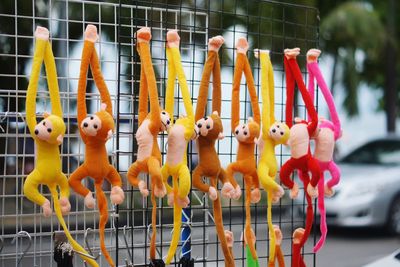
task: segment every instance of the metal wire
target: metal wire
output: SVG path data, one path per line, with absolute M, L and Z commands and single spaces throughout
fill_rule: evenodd
M 121 267 L 131 263 L 135 266 L 148 266 L 149 234 L 151 203 L 128 185 L 126 171 L 135 158 L 136 147 L 134 135 L 137 128 L 137 106 L 140 72 L 140 62 L 135 48 L 133 35 L 140 27 L 147 26 L 152 28 L 152 53 L 160 99 L 165 97 L 166 77 L 165 35 L 168 29 L 178 29 L 181 37 L 181 50 L 183 63 L 194 106 L 196 104 L 202 69 L 206 57 L 208 37 L 223 33 L 226 42 L 221 50 L 222 84 L 222 116 L 226 138 L 218 143 L 218 150 L 223 166 L 235 159 L 237 141 L 230 133 L 230 100 L 234 63 L 234 42 L 240 35 L 248 38 L 251 48 L 270 49 L 275 71 L 276 118 L 283 120 L 285 95 L 284 75 L 282 61 L 284 48 L 297 46 L 301 48 L 304 54 L 307 49 L 318 46 L 318 11 L 313 8 L 274 1 L 248 0 L 169 1 L 111 0 L 102 2 L 83 0 L 57 0 L 29 1 L 5 0 L 0 9 L 0 125 L 0 232 L 3 248 L 0 252 L 0 266 L 17 266 L 22 251 L 27 248 L 26 240 L 16 238 L 15 244 L 10 243 L 19 231 L 26 231 L 32 237 L 32 245 L 21 260 L 21 266 L 57 266 L 51 257 L 54 246 L 52 236 L 54 231 L 61 230 L 55 217 L 45 218 L 40 214 L 40 208 L 29 201 L 22 194 L 23 180 L 33 168 L 34 160 L 33 142 L 24 122 L 26 90 L 30 72 L 34 40 L 33 35 L 36 26 L 44 26 L 49 28 L 58 71 L 61 99 L 68 131 L 61 149 L 63 162 L 63 170 L 68 176 L 82 162 L 84 150 L 77 131 L 76 112 L 76 93 L 84 28 L 89 23 L 97 25 L 100 39 L 96 47 L 101 59 L 103 73 L 112 97 L 117 128 L 117 133 L 107 146 L 112 161 L 122 175 L 126 192 L 126 202 L 117 209 L 109 205 L 111 218 L 106 234 L 106 244 L 114 259 Z M 208 198 L 193 188 L 190 197 L 191 203 L 186 225 L 191 231 L 188 240 L 183 240 L 179 246 L 190 243 L 190 253 L 197 266 L 224 266 L 215 232 L 213 216 Z M 98 224 L 97 211 L 88 210 L 84 207 L 82 198 L 71 193 L 72 212 L 65 219 L 74 237 L 83 245 L 85 229 L 93 228 L 95 239 L 90 242 L 93 255 L 99 255 Z M 298 216 L 297 211 L 304 211 L 305 201 L 293 202 L 286 198 L 274 207 L 274 223 L 285 229 L 283 244 L 286 262 L 290 262 L 291 250 L 291 233 L 297 226 L 304 226 L 304 217 Z M 245 254 L 239 236 L 244 227 L 244 202 L 240 200 L 222 202 L 225 227 L 235 233 L 234 253 L 237 266 L 245 266 Z M 264 194 L 261 202 L 252 208 L 252 225 L 257 236 L 257 249 L 261 264 L 265 267 L 268 254 L 268 235 L 266 229 L 266 202 Z M 158 200 L 157 219 L 157 249 L 160 258 L 165 256 L 169 246 L 172 227 L 172 209 L 166 204 L 166 200 Z M 40 80 L 37 113 L 49 110 L 49 97 L 44 71 Z M 88 82 L 89 109 L 92 113 L 100 107 L 100 98 L 91 78 Z M 241 90 L 241 118 L 245 119 L 250 113 L 250 105 L 246 90 Z M 192 171 L 198 162 L 195 146 L 190 145 L 188 156 L 189 167 Z M 258 89 L 260 81 L 258 75 L 259 67 L 251 52 L 248 53 Z M 315 256 L 308 245 L 303 252 L 309 266 L 315 266 Z M 288 149 L 281 147 L 276 151 L 281 165 L 289 156 Z M 297 115 L 305 117 L 306 111 L 302 104 L 297 103 Z M 165 156 L 166 136 L 159 136 L 159 143 Z M 180 95 L 175 95 L 179 103 L 175 108 L 178 114 L 183 105 Z M 83 266 L 79 257 L 75 257 L 74 266 Z M 300 65 L 304 68 L 305 56 L 299 56 Z M 49 191 L 44 187 L 40 190 L 50 199 Z M 106 266 L 102 256 L 98 260 L 101 266 Z M 175 266 L 183 255 L 177 254 Z M 93 188 L 93 183 L 84 181 L 89 188 Z

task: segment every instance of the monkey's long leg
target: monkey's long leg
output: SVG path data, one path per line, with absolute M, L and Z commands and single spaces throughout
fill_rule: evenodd
M 208 194 L 210 186 L 202 180 L 203 172 L 201 165 L 198 165 L 194 170 L 192 173 L 192 182 L 194 187 L 201 191 Z
M 86 167 L 83 165 L 82 165 L 76 169 L 70 176 L 69 180 L 68 180 L 70 187 L 72 187 L 74 191 L 81 195 L 81 196 L 86 197 L 90 192 L 90 190 L 84 186 L 81 183 L 83 179 L 89 176 L 89 174 L 87 171 Z
M 252 240 L 253 236 L 252 237 L 251 220 L 251 206 L 250 208 L 251 200 L 251 177 L 247 175 L 244 176 L 245 186 L 244 184 L 245 190 L 245 233 L 247 241 L 247 244 L 251 252 L 252 256 L 255 261 L 258 257 L 255 248 L 255 239 L 254 241 Z
M 138 187 L 138 185 L 141 180 L 141 179 L 138 178 L 139 175 L 141 170 L 140 165 L 138 161 L 135 161 L 129 168 L 127 174 L 127 178 L 131 184 L 133 186 Z
M 40 174 L 38 170 L 34 169 L 27 177 L 24 184 L 24 195 L 31 201 L 41 206 L 46 202 L 49 201 L 39 192 L 38 188 L 39 184 L 38 181 L 40 181 Z

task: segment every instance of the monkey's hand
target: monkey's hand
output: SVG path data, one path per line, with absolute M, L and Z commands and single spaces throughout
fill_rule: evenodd
M 156 185 L 154 187 L 154 195 L 159 198 L 163 198 L 166 195 L 167 191 L 165 185 L 163 184 L 161 188 Z
M 92 192 L 89 192 L 85 197 L 84 202 L 85 206 L 90 209 L 94 209 L 96 201 L 95 200 L 93 197 Z
M 334 189 L 330 187 L 327 185 L 325 185 L 324 188 L 324 193 L 326 197 L 332 197 L 335 193 Z
M 235 194 L 235 190 L 233 186 L 230 182 L 225 182 L 221 190 L 221 194 L 226 198 L 233 198 L 234 194 Z
M 227 244 L 228 247 L 231 248 L 233 247 L 234 239 L 233 232 L 228 230 L 225 230 L 224 232 Z
M 235 192 L 232 198 L 235 200 L 238 200 L 241 196 L 242 192 L 240 187 L 238 184 L 235 189 Z
M 272 194 L 272 201 L 273 203 L 277 203 L 282 196 L 284 195 L 284 191 L 282 187 L 279 185 L 278 184 L 278 189 L 273 191 Z
M 189 197 L 187 196 L 183 198 L 177 197 L 177 205 L 181 207 L 182 208 L 187 208 L 190 202 Z
M 113 186 L 111 192 L 110 197 L 110 201 L 111 199 L 112 204 L 117 205 L 121 204 L 124 200 L 125 196 L 124 197 L 124 193 L 121 187 L 119 186 Z
M 257 203 L 259 202 L 261 198 L 261 194 L 259 189 L 257 188 L 256 188 L 252 190 L 251 193 L 251 203 Z
M 218 197 L 218 195 L 215 187 L 211 186 L 209 187 L 209 191 L 208 193 L 211 200 L 215 201 Z
M 59 203 L 60 201 L 61 211 L 63 215 L 67 215 L 69 212 L 71 208 L 71 206 L 68 198 L 66 197 L 61 197 Z
M 41 206 L 43 210 L 43 215 L 46 217 L 50 217 L 52 214 L 52 210 L 50 205 L 50 201 L 46 199 L 45 203 Z
M 293 187 L 290 192 L 290 198 L 293 199 L 297 198 L 298 196 L 299 191 L 299 187 L 297 183 L 294 183 Z

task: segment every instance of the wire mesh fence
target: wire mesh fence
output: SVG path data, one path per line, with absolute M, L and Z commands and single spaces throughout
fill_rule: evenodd
M 148 255 L 152 206 L 149 199 L 143 199 L 137 189 L 132 189 L 126 179 L 126 171 L 135 158 L 136 147 L 134 135 L 137 128 L 137 104 L 140 74 L 139 56 L 136 51 L 134 33 L 142 26 L 151 27 L 153 36 L 151 47 L 160 98 L 163 103 L 167 74 L 165 47 L 166 30 L 177 29 L 181 37 L 181 49 L 183 65 L 194 105 L 196 105 L 199 86 L 204 62 L 206 58 L 208 38 L 220 34 L 224 36 L 225 43 L 220 52 L 222 77 L 222 116 L 225 138 L 216 145 L 223 167 L 235 159 L 237 142 L 230 132 L 230 102 L 235 59 L 234 44 L 236 39 L 243 36 L 249 40 L 250 48 L 270 49 L 275 71 L 275 112 L 278 119 L 284 120 L 285 88 L 283 66 L 283 48 L 299 46 L 303 51 L 318 46 L 318 10 L 309 7 L 262 0 L 238 1 L 199 1 L 103 1 L 53 0 L 35 1 L 6 0 L 0 7 L 0 113 L 0 231 L 3 248 L 0 252 L 0 266 L 17 266 L 20 259 L 20 266 L 57 266 L 51 257 L 54 246 L 53 233 L 61 229 L 55 217 L 45 218 L 41 215 L 40 208 L 29 201 L 22 194 L 23 181 L 33 168 L 34 160 L 33 141 L 28 134 L 24 119 L 26 90 L 29 78 L 34 44 L 33 34 L 36 26 L 44 26 L 49 28 L 58 71 L 61 98 L 67 130 L 62 147 L 63 170 L 68 176 L 83 160 L 84 147 L 78 136 L 76 116 L 76 94 L 84 29 L 88 23 L 97 25 L 100 38 L 96 46 L 101 61 L 103 73 L 113 101 L 113 109 L 117 123 L 116 135 L 107 143 L 110 158 L 123 177 L 126 201 L 118 207 L 110 207 L 110 221 L 107 227 L 106 244 L 116 263 L 121 266 L 131 263 L 135 266 L 145 266 L 150 264 Z M 191 204 L 185 214 L 188 221 L 182 225 L 191 233 L 187 239 L 181 241 L 174 264 L 182 257 L 192 257 L 198 266 L 224 266 L 223 259 L 216 236 L 211 208 L 207 196 L 192 188 L 190 196 Z M 89 248 L 96 257 L 100 253 L 97 230 L 98 220 L 97 210 L 87 210 L 81 198 L 72 193 L 70 200 L 72 205 L 71 213 L 65 218 L 74 238 Z M 274 223 L 280 226 L 284 234 L 283 246 L 286 262 L 290 263 L 291 249 L 291 234 L 296 227 L 305 225 L 303 215 L 305 199 L 294 202 L 285 196 L 273 209 Z M 233 231 L 235 236 L 234 253 L 237 266 L 245 266 L 245 251 L 240 238 L 244 225 L 244 200 L 235 201 L 225 200 L 222 204 L 225 227 Z M 268 235 L 266 219 L 266 200 L 264 192 L 262 200 L 252 208 L 252 226 L 257 237 L 257 249 L 261 264 L 265 266 L 268 256 Z M 157 211 L 157 250 L 159 257 L 164 257 L 169 247 L 172 227 L 172 210 L 164 200 L 159 200 Z M 38 114 L 49 109 L 49 98 L 43 74 L 39 86 Z M 100 99 L 93 81 L 88 79 L 89 111 L 93 112 L 100 107 Z M 251 109 L 246 90 L 241 90 L 241 119 L 248 117 Z M 304 250 L 307 266 L 315 266 L 316 259 L 312 252 L 311 239 Z M 249 52 L 249 56 L 257 88 L 260 86 L 258 61 Z M 197 165 L 196 148 L 193 144 L 189 146 L 188 160 L 190 171 Z M 288 149 L 279 146 L 276 155 L 281 165 L 289 156 Z M 165 158 L 166 137 L 161 134 L 158 141 Z M 305 107 L 298 103 L 297 114 L 302 117 L 306 116 Z M 183 105 L 180 96 L 176 95 L 178 114 Z M 20 231 L 26 231 L 32 239 L 31 245 L 24 232 L 12 241 Z M 305 57 L 299 56 L 299 64 L 304 67 Z M 76 267 L 82 265 L 80 258 L 75 256 Z M 104 259 L 100 256 L 98 260 L 101 266 L 106 266 Z M 189 250 L 182 253 L 181 246 L 188 245 Z M 44 186 L 41 191 L 49 198 L 49 193 Z M 92 189 L 94 185 L 87 179 L 85 183 Z M 104 189 L 109 193 L 110 186 L 106 185 Z

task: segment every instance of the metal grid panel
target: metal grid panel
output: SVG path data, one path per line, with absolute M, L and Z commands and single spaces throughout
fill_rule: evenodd
M 123 237 L 123 226 L 127 229 L 126 236 L 134 265 L 148 264 L 148 232 L 151 209 L 150 202 L 141 198 L 139 193 L 128 186 L 125 177 L 127 168 L 134 159 L 137 103 L 136 98 L 139 85 L 139 59 L 134 47 L 133 34 L 141 25 L 152 27 L 153 38 L 152 45 L 153 58 L 160 94 L 163 98 L 166 79 L 166 64 L 164 46 L 164 39 L 167 29 L 178 29 L 182 38 L 182 59 L 195 106 L 208 37 L 218 34 L 224 34 L 226 42 L 222 50 L 223 92 L 222 115 L 226 137 L 217 147 L 224 166 L 235 158 L 236 141 L 230 134 L 230 106 L 231 78 L 234 66 L 234 40 L 243 35 L 249 39 L 251 48 L 268 48 L 272 50 L 276 81 L 276 116 L 283 119 L 284 89 L 282 62 L 282 50 L 287 47 L 299 46 L 303 51 L 317 46 L 318 34 L 318 10 L 305 7 L 258 0 L 246 1 L 192 1 L 188 4 L 178 1 L 167 4 L 163 1 L 126 1 L 122 3 L 69 0 L 49 0 L 39 1 L 5 0 L 0 7 L 0 61 L 0 158 L 0 227 L 5 246 L 0 253 L 1 266 L 17 266 L 18 259 L 27 245 L 26 239 L 17 239 L 13 245 L 12 240 L 19 231 L 26 230 L 32 237 L 32 245 L 21 262 L 23 266 L 56 266 L 51 257 L 53 248 L 52 232 L 61 229 L 55 217 L 44 219 L 39 208 L 22 196 L 23 179 L 33 167 L 33 144 L 24 124 L 25 96 L 30 70 L 34 40 L 32 36 L 37 25 L 49 27 L 58 71 L 62 103 L 68 131 L 62 149 L 64 171 L 68 176 L 83 159 L 83 147 L 79 139 L 76 122 L 76 92 L 82 44 L 82 34 L 87 23 L 97 24 L 101 38 L 97 46 L 108 87 L 113 98 L 118 130 L 116 135 L 108 145 L 110 155 L 123 177 L 127 191 L 127 201 L 119 209 L 119 216 L 112 216 L 107 236 L 107 245 L 118 263 L 122 265 L 129 256 Z M 193 190 L 191 196 L 192 223 L 191 254 L 198 264 L 205 266 L 224 266 L 215 234 L 209 203 L 200 192 Z M 295 204 L 287 199 L 276 205 L 274 221 L 284 229 L 284 249 L 286 260 L 290 260 L 290 233 L 298 226 L 303 224 L 304 220 L 296 214 L 297 207 L 304 210 L 304 200 Z M 82 244 L 85 228 L 97 229 L 97 211 L 86 210 L 80 197 L 71 194 L 72 213 L 65 219 L 74 236 Z M 244 213 L 244 202 L 224 201 L 225 226 L 235 232 L 235 254 L 238 266 L 244 266 L 245 255 L 239 239 L 245 221 L 239 215 Z M 262 265 L 266 263 L 268 241 L 266 227 L 266 202 L 264 198 L 253 210 L 253 227 L 257 236 L 257 246 Z M 161 256 L 165 256 L 169 245 L 172 213 L 164 201 L 158 211 L 158 250 Z M 42 76 L 39 87 L 38 113 L 49 110 L 46 83 Z M 94 112 L 99 106 L 99 97 L 93 83 L 89 81 L 90 109 Z M 250 107 L 247 94 L 242 91 L 241 118 L 247 117 Z M 308 266 L 315 266 L 315 257 L 308 246 L 305 250 Z M 256 85 L 259 85 L 258 73 L 259 67 L 250 52 L 249 57 L 254 70 Z M 281 163 L 287 159 L 288 153 L 283 147 L 276 151 Z M 95 236 L 90 242 L 94 255 L 99 254 L 98 241 Z M 193 170 L 196 163 L 196 152 L 190 148 L 189 161 Z M 299 104 L 298 114 L 305 116 L 305 108 Z M 164 136 L 160 136 L 159 142 L 164 149 L 165 145 Z M 304 67 L 305 57 L 299 57 L 300 62 Z M 112 215 L 117 211 L 110 206 Z M 99 262 L 104 266 L 104 261 L 100 257 Z M 47 188 L 42 190 L 48 196 Z
M 230 105 L 232 81 L 232 75 L 234 67 L 234 44 L 236 39 L 241 36 L 247 37 L 251 48 L 272 49 L 272 59 L 275 68 L 276 88 L 276 100 L 275 105 L 277 118 L 284 120 L 285 91 L 283 65 L 283 48 L 298 46 L 304 51 L 318 45 L 318 10 L 302 6 L 283 4 L 272 1 L 192 1 L 188 4 L 181 1 L 164 3 L 164 1 L 129 1 L 134 10 L 126 11 L 121 8 L 120 33 L 120 66 L 121 90 L 128 87 L 128 91 L 120 91 L 119 106 L 127 106 L 126 102 L 134 101 L 127 113 L 119 112 L 120 117 L 134 120 L 137 113 L 137 102 L 140 74 L 140 60 L 135 50 L 133 33 L 143 26 L 152 27 L 152 54 L 160 96 L 163 99 L 166 86 L 167 68 L 165 53 L 165 34 L 170 29 L 177 29 L 181 36 L 181 49 L 183 64 L 191 93 L 193 105 L 196 105 L 199 85 L 204 62 L 206 57 L 208 37 L 222 34 L 226 41 L 220 52 L 222 61 L 222 117 L 224 128 L 225 139 L 218 142 L 218 150 L 222 164 L 226 167 L 235 157 L 237 142 L 230 132 Z M 191 241 L 191 256 L 199 266 L 224 266 L 223 259 L 216 236 L 211 208 L 208 202 L 208 197 L 192 188 L 189 212 L 192 219 L 190 224 L 191 236 L 188 240 L 181 240 L 182 244 Z M 150 234 L 146 231 L 150 228 L 151 204 L 148 199 L 142 199 L 140 193 L 135 189 L 128 193 L 127 206 L 120 207 L 119 214 L 127 224 L 129 249 L 135 266 L 144 266 L 149 264 L 148 253 Z M 304 218 L 296 213 L 304 210 L 305 200 L 293 202 L 286 198 L 275 206 L 274 223 L 279 224 L 285 234 L 283 244 L 286 262 L 290 263 L 291 249 L 291 233 L 299 226 L 304 226 Z M 223 207 L 225 228 L 233 230 L 235 236 L 234 255 L 238 266 L 245 266 L 245 252 L 240 240 L 240 235 L 244 227 L 244 203 L 243 198 L 238 201 L 223 201 Z M 268 254 L 268 241 L 266 225 L 266 201 L 264 197 L 252 210 L 252 224 L 256 234 L 259 257 L 262 265 L 266 265 Z M 163 200 L 158 202 L 157 241 L 158 257 L 165 257 L 169 246 L 172 226 L 172 210 Z M 120 145 L 118 160 L 134 162 L 136 149 L 135 140 L 131 138 L 131 146 Z M 241 118 L 245 120 L 251 110 L 247 92 L 241 89 Z M 195 146 L 189 146 L 188 161 L 192 171 L 198 161 Z M 258 73 L 260 67 L 250 51 L 249 58 L 253 67 L 257 89 L 260 84 Z M 315 266 L 315 257 L 310 246 L 303 251 L 309 266 Z M 289 157 L 288 151 L 281 146 L 276 152 L 281 164 Z M 119 124 L 125 134 L 128 129 L 133 137 L 137 127 L 137 121 L 131 121 L 129 130 L 123 123 Z M 304 117 L 306 113 L 303 103 L 297 105 L 297 115 Z M 160 136 L 159 142 L 165 158 L 165 136 Z M 118 252 L 119 262 L 127 256 L 126 251 L 121 248 Z M 304 67 L 305 57 L 301 56 L 298 61 Z M 121 173 L 126 174 L 127 168 L 119 165 Z M 177 96 L 179 108 L 183 107 L 182 100 Z M 182 257 L 182 253 L 177 253 L 176 262 Z M 148 6 L 144 13 L 140 6 Z M 145 240 L 144 244 L 138 244 L 137 240 Z M 238 177 L 241 184 L 243 180 Z

